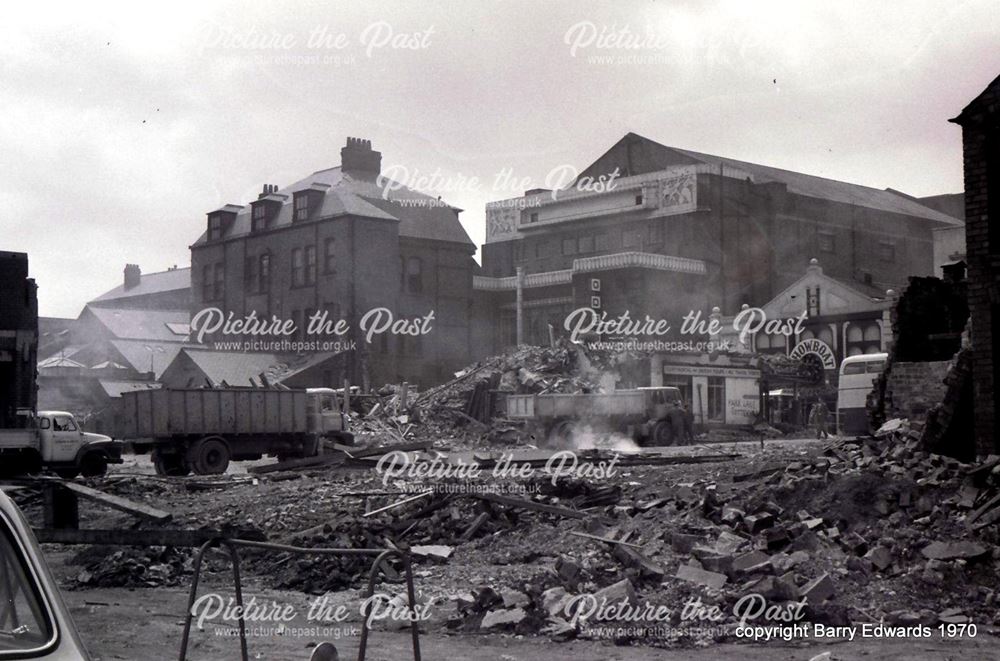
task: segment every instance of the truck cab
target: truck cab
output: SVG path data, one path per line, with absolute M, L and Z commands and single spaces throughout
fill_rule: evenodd
M 308 396 L 306 408 L 309 431 L 323 437 L 333 437 L 347 444 L 351 444 L 354 436 L 348 432 L 349 426 L 349 416 L 347 410 L 347 402 L 341 400 L 341 393 L 331 388 L 310 388 L 306 389 Z
M 36 417 L 36 423 L 39 441 L 39 451 L 43 464 L 52 468 L 63 477 L 74 477 L 80 473 L 88 477 L 103 475 L 109 463 L 122 463 L 122 444 L 104 435 L 84 432 L 71 413 L 60 411 L 40 411 Z
M 665 446 L 681 444 L 685 441 L 685 427 L 683 403 L 681 393 L 678 388 L 669 386 L 639 387 L 638 390 L 644 393 L 648 422 L 642 426 L 640 436 L 650 444 L 660 446 Z

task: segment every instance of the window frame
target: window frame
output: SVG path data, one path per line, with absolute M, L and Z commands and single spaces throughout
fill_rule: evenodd
M 297 247 L 292 249 L 291 254 L 290 266 L 291 284 L 292 288 L 304 287 L 305 267 L 305 259 L 302 247 Z

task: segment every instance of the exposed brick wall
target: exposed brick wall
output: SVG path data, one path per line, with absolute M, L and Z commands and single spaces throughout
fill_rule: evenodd
M 991 148 L 996 152 L 1000 96 L 1000 78 L 998 78 L 954 120 L 963 127 L 964 172 L 966 208 L 966 235 L 972 344 L 974 353 L 973 372 L 977 451 L 984 454 L 994 452 L 1000 447 L 995 434 L 996 418 L 995 375 L 995 341 L 992 326 L 994 311 L 1000 303 L 1000 245 L 990 245 L 990 220 L 989 176 L 1000 176 L 1000 155 L 988 153 Z M 993 200 L 992 207 L 997 209 L 997 201 Z
M 924 419 L 929 409 L 943 400 L 947 389 L 944 381 L 952 361 L 930 361 L 926 362 L 893 362 L 886 386 L 884 402 L 887 419 L 898 417 L 908 418 L 912 421 Z

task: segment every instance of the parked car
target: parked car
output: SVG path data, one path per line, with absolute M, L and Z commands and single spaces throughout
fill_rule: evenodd
M 47 661 L 86 661 L 90 659 L 60 593 L 55 580 L 45 562 L 38 544 L 24 516 L 9 497 L 0 492 L 0 612 L 0 659 L 43 659 Z

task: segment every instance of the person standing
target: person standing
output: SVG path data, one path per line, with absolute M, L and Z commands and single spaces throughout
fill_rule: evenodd
M 829 416 L 829 411 L 826 405 L 821 399 L 817 399 L 811 408 L 809 413 L 808 420 L 809 425 L 815 431 L 817 439 L 826 439 L 830 436 L 827 431 L 827 424 Z

